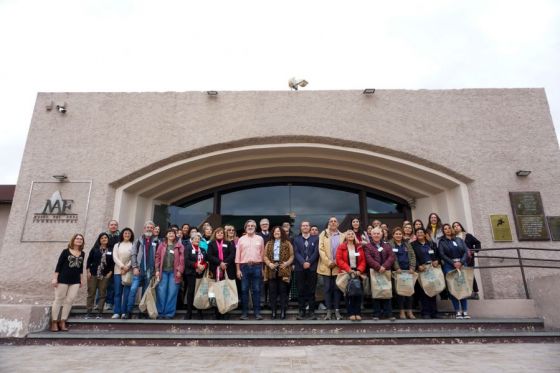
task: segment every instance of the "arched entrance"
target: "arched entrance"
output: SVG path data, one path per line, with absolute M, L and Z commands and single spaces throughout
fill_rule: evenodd
M 247 187 L 252 183 L 257 184 L 263 180 L 276 180 L 287 184 L 305 180 L 328 180 L 331 187 L 336 186 L 388 196 L 393 200 L 397 199 L 410 207 L 412 218 L 418 217 L 425 220 L 430 211 L 437 211 L 445 220 L 456 219 L 464 222 L 469 230 L 472 226 L 466 177 L 459 178 L 427 161 L 419 160 L 405 154 L 398 156 L 385 151 L 376 151 L 366 144 L 348 143 L 326 138 L 321 143 L 276 141 L 272 137 L 264 144 L 246 145 L 254 142 L 250 139 L 237 144 L 226 144 L 201 151 L 197 151 L 149 166 L 114 183 L 116 190 L 113 215 L 123 224 L 140 230 L 145 220 L 153 218 L 157 206 L 171 205 L 220 190 L 224 191 L 243 184 Z M 364 213 L 362 209 L 356 213 Z

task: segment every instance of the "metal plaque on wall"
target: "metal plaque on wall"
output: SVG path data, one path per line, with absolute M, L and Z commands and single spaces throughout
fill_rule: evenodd
M 509 192 L 510 199 L 519 241 L 527 241 L 550 240 L 548 229 L 544 213 L 540 192 Z
M 513 241 L 511 228 L 508 215 L 502 214 L 495 214 L 490 216 L 490 221 L 491 223 L 493 240 L 496 242 L 509 242 Z
M 553 241 L 560 241 L 560 216 L 548 216 L 547 218 L 548 226 L 551 237 Z
M 33 181 L 30 190 L 21 242 L 67 242 L 74 233 L 84 233 L 91 191 L 92 181 L 45 182 Z

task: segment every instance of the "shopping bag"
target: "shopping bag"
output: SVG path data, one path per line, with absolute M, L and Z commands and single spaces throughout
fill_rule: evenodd
M 195 293 L 193 304 L 196 309 L 202 310 L 210 308 L 211 306 L 208 293 L 209 293 L 209 288 L 212 281 L 209 277 L 209 272 L 210 271 L 206 270 L 202 278 L 196 280 Z
M 422 288 L 427 296 L 432 297 L 442 292 L 445 288 L 445 279 L 441 267 L 434 267 L 429 264 L 427 264 L 424 271 L 419 273 L 419 281 Z
M 139 309 L 143 312 L 147 312 L 151 319 L 156 319 L 158 315 L 156 300 L 157 295 L 156 290 L 157 286 L 159 282 L 155 276 L 151 278 L 148 288 L 145 292 L 143 296 L 139 305 Z
M 464 299 L 469 297 L 472 295 L 473 289 L 474 273 L 472 268 L 464 267 L 461 270 L 455 269 L 451 271 L 446 274 L 446 280 L 449 292 L 457 299 Z
M 412 273 L 406 272 L 397 273 L 393 272 L 393 277 L 395 280 L 396 293 L 401 296 L 411 296 L 414 294 L 414 290 L 415 284 L 418 278 L 418 273 Z
M 371 284 L 372 298 L 377 299 L 388 299 L 392 298 L 392 290 L 391 275 L 391 271 L 386 271 L 383 273 L 378 272 L 370 268 L 370 280 Z
M 347 287 L 350 276 L 348 273 L 344 272 L 339 272 L 336 279 L 336 284 L 339 289 L 344 293 L 342 294 L 346 294 Z
M 213 282 L 210 283 L 210 288 L 209 293 L 213 295 L 213 299 L 215 299 L 215 303 L 218 310 L 222 315 L 233 310 L 237 308 L 239 301 L 236 283 L 236 281 L 228 279 L 227 273 L 225 273 L 225 279 L 221 281 Z
M 362 282 L 363 292 L 364 297 L 372 297 L 371 284 L 369 276 L 365 276 L 362 278 Z

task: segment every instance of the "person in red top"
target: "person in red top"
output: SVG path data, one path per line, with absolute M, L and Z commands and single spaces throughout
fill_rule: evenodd
M 204 273 L 208 266 L 207 252 L 199 247 L 201 236 L 199 233 L 195 233 L 192 237 L 185 251 L 185 268 L 184 277 L 187 289 L 186 294 L 187 313 L 184 319 L 188 320 L 192 319 L 192 311 L 194 299 L 195 287 L 197 278 L 202 278 Z M 202 320 L 202 310 L 198 310 L 198 318 Z
M 354 231 L 348 230 L 345 234 L 343 241 L 338 247 L 336 253 L 336 262 L 340 272 L 349 274 L 352 277 L 358 277 L 361 285 L 362 276 L 366 269 L 366 261 L 363 249 L 356 237 Z M 347 311 L 350 320 L 355 321 L 361 321 L 361 309 L 362 295 L 352 296 L 346 293 Z

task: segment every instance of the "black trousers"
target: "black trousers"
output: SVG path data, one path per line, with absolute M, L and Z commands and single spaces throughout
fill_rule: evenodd
M 186 299 L 187 313 L 192 314 L 193 305 L 196 282 L 196 276 L 189 275 L 185 275 L 184 278 L 186 289 Z
M 309 305 L 309 310 L 312 314 L 315 309 L 315 296 L 317 281 L 317 272 L 309 269 L 304 270 L 295 272 L 295 276 L 296 282 L 298 289 L 298 294 L 299 308 L 300 312 L 304 312 L 307 305 Z
M 412 308 L 412 300 L 413 300 L 412 296 L 402 296 L 397 294 L 396 296 L 397 300 L 397 305 L 398 303 L 399 310 L 411 310 Z
M 422 288 L 419 292 L 421 309 L 421 315 L 424 317 L 430 317 L 435 318 L 437 314 L 437 303 L 436 296 L 430 297 L 425 293 L 423 289 Z
M 269 297 L 270 308 L 274 311 L 277 309 L 277 304 L 278 294 L 280 297 L 280 305 L 282 310 L 285 310 L 287 308 L 288 300 L 288 293 L 290 284 L 283 281 L 278 277 L 279 278 L 268 279 Z

